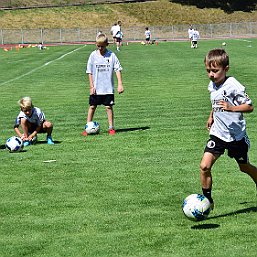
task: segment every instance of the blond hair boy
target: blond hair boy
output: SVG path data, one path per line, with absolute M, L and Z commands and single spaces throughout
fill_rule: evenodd
M 94 116 L 95 111 L 98 105 L 104 105 L 106 110 L 109 126 L 109 135 L 115 135 L 114 120 L 113 105 L 115 104 L 114 93 L 114 78 L 113 74 L 115 73 L 117 78 L 118 84 L 117 90 L 119 94 L 123 93 L 124 89 L 123 89 L 121 72 L 122 68 L 120 63 L 116 55 L 111 51 L 107 49 L 108 43 L 108 39 L 105 34 L 99 34 L 96 39 L 96 45 L 97 49 L 93 51 L 90 55 L 87 63 L 87 67 L 86 72 L 88 75 L 90 88 L 89 105 L 90 105 L 88 110 L 87 123 L 92 121 Z M 86 130 L 82 133 L 85 137 L 87 135 Z
M 51 136 L 53 128 L 53 124 L 49 121 L 45 119 L 45 114 L 38 107 L 34 107 L 31 98 L 27 96 L 22 98 L 18 101 L 18 103 L 20 107 L 20 112 L 17 117 L 15 121 L 14 130 L 19 137 L 24 141 L 24 146 L 28 146 L 28 145 L 32 144 L 32 142 L 36 140 L 38 132 L 39 133 L 47 133 L 47 143 L 50 144 L 54 144 L 54 143 Z

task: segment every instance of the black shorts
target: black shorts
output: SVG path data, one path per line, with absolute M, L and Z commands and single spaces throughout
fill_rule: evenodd
M 209 139 L 205 148 L 204 152 L 208 152 L 212 153 L 216 155 L 220 155 L 224 154 L 226 148 L 228 152 L 228 156 L 235 159 L 238 163 L 244 164 L 248 163 L 248 151 L 250 147 L 250 142 L 248 137 L 246 136 L 242 139 L 239 141 L 226 142 L 216 137 L 217 136 L 210 135 L 210 139 Z
M 37 124 L 31 123 L 28 122 L 28 131 L 30 135 L 32 133 L 37 129 L 38 125 Z M 38 133 L 45 133 L 47 132 L 43 129 L 43 125 L 44 121 L 43 121 L 40 128 L 40 132 L 39 130 Z
M 114 94 L 108 94 L 106 95 L 90 95 L 89 100 L 89 105 L 92 106 L 102 105 L 109 106 L 113 106 L 115 104 L 114 101 Z

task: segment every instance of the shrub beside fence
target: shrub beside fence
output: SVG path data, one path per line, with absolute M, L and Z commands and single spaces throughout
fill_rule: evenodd
M 66 29 L 12 29 L 0 29 L 0 44 L 36 44 L 40 42 L 47 44 L 55 43 L 59 44 L 74 43 L 79 43 L 94 42 L 97 33 L 100 31 L 107 34 L 111 39 L 110 28 L 104 27 L 106 28 L 88 28 Z M 257 22 L 246 22 L 242 23 L 233 23 L 211 24 L 200 24 L 195 26 L 200 33 L 200 37 L 205 39 L 232 38 L 242 37 L 243 38 L 248 38 L 257 37 Z M 174 25 L 172 26 L 154 26 L 150 27 L 153 39 L 161 41 L 184 40 L 188 39 L 188 32 L 187 34 L 188 26 L 186 25 Z M 123 27 L 122 29 L 124 36 L 124 41 L 139 41 L 144 40 L 144 35 L 145 27 Z

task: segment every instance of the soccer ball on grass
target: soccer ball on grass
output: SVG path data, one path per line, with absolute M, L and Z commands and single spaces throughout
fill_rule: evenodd
M 100 127 L 99 123 L 95 121 L 90 121 L 92 122 L 88 122 L 85 127 L 85 129 L 88 135 L 89 134 L 95 134 L 99 133 Z
M 182 205 L 182 209 L 186 217 L 191 220 L 195 221 L 199 221 L 203 220 L 207 218 L 211 210 L 211 204 L 209 200 L 204 196 L 200 194 L 191 194 L 185 198 Z
M 13 137 L 8 138 L 5 145 L 7 149 L 11 152 L 18 152 L 22 150 L 23 148 L 23 143 L 22 139 L 16 136 L 11 136 Z

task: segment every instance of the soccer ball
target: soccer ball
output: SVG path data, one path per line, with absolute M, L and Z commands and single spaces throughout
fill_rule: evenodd
M 226 42 L 224 42 L 223 41 L 222 46 L 226 46 Z
M 200 221 L 206 219 L 209 214 L 211 210 L 211 204 L 209 200 L 204 196 L 200 194 L 191 194 L 185 198 L 182 205 L 182 209 L 186 217 L 191 220 L 196 221 Z
M 85 129 L 88 135 L 89 134 L 95 134 L 99 133 L 100 127 L 99 123 L 95 121 L 90 121 L 92 122 L 88 122 L 85 127 Z
M 23 143 L 22 139 L 16 136 L 13 136 L 8 139 L 7 140 L 5 145 L 7 149 L 11 152 L 17 152 L 22 150 L 23 148 Z

